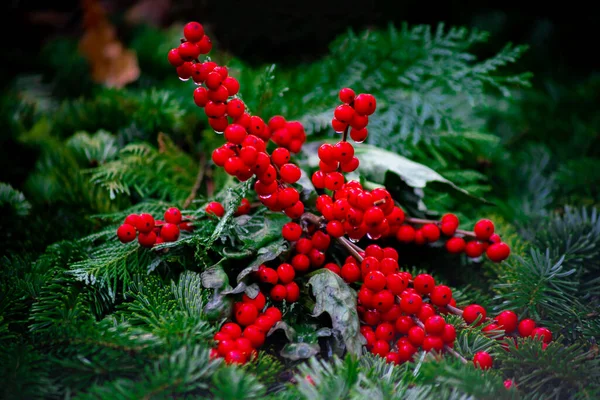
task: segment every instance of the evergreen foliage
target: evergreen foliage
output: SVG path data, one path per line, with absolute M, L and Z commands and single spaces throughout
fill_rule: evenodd
M 283 307 L 288 325 L 271 333 L 268 344 L 255 361 L 239 368 L 209 359 L 214 334 L 231 310 L 231 295 L 254 290 L 247 277 L 263 263 L 285 255 L 289 248 L 279 235 L 286 216 L 257 209 L 250 215 L 234 215 L 242 198 L 248 195 L 251 183 L 236 183 L 214 168 L 206 155 L 221 142 L 192 102 L 190 85 L 175 82 L 165 56 L 179 27 L 164 31 L 139 26 L 130 44 L 137 52 L 143 72 L 140 81 L 123 89 L 104 89 L 89 81 L 88 67 L 69 38 L 49 42 L 42 72 L 18 78 L 1 98 L 0 118 L 8 132 L 6 142 L 33 157 L 20 161 L 17 154 L 5 154 L 20 170 L 0 185 L 0 257 L 0 397 L 10 399 L 107 398 L 348 399 L 533 399 L 594 398 L 600 396 L 600 362 L 596 344 L 600 331 L 600 218 L 598 212 L 598 115 L 587 107 L 587 99 L 597 95 L 598 80 L 556 88 L 557 96 L 547 96 L 548 87 L 528 89 L 530 74 L 504 72 L 526 48 L 508 45 L 489 58 L 477 59 L 474 50 L 488 39 L 487 33 L 465 28 L 406 26 L 341 34 L 326 57 L 309 64 L 281 69 L 273 65 L 252 67 L 226 53 L 213 56 L 231 65 L 230 73 L 241 80 L 243 101 L 266 119 L 278 113 L 305 123 L 311 142 L 323 141 L 330 133 L 331 110 L 340 86 L 373 93 L 381 104 L 369 124 L 369 143 L 419 163 L 448 180 L 412 186 L 397 178 L 410 171 L 377 172 L 390 165 L 387 159 L 359 178 L 367 185 L 386 184 L 406 209 L 422 217 L 454 209 L 467 226 L 480 216 L 500 220 L 501 234 L 514 253 L 501 265 L 399 246 L 403 269 L 428 272 L 451 287 L 460 306 L 474 301 L 497 310 L 509 309 L 544 322 L 559 338 L 542 351 L 540 340 L 498 341 L 454 316 L 445 317 L 459 330 L 454 349 L 469 359 L 478 351 L 487 350 L 496 357 L 494 370 L 481 371 L 454 358 L 433 353 L 416 353 L 414 362 L 395 367 L 376 357 L 344 355 L 345 346 L 355 346 L 356 326 L 344 325 L 345 302 L 354 302 L 353 289 L 327 271 L 306 276 L 301 287 L 305 301 Z M 182 214 L 193 222 L 194 232 L 184 232 L 178 241 L 147 250 L 134 243 L 121 245 L 114 233 L 127 214 L 145 212 L 158 216 L 169 206 L 185 207 Z M 220 200 L 227 212 L 218 220 L 204 213 L 205 203 Z M 314 199 L 314 187 L 306 181 L 302 195 Z M 309 347 L 315 355 L 305 360 L 298 349 Z M 501 382 L 512 378 L 517 386 L 507 391 Z M 299 155 L 299 163 L 310 165 L 310 156 Z M 334 257 L 340 261 L 347 256 L 336 247 Z M 323 296 L 336 284 L 336 296 Z M 572 118 L 552 115 L 558 109 Z

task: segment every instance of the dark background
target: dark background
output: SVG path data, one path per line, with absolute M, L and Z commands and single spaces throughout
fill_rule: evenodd
M 154 22 L 164 27 L 175 21 L 199 20 L 208 27 L 219 41 L 219 46 L 252 63 L 270 62 L 289 63 L 314 59 L 326 52 L 329 42 L 348 28 L 382 27 L 389 23 L 436 24 L 443 21 L 448 25 L 476 26 L 491 33 L 490 44 L 480 50 L 481 55 L 492 54 L 507 42 L 531 45 L 530 51 L 517 67 L 535 72 L 536 79 L 580 80 L 600 70 L 600 58 L 597 54 L 599 34 L 600 15 L 589 2 L 548 2 L 537 4 L 529 2 L 487 4 L 481 1 L 447 1 L 443 2 L 411 1 L 336 1 L 314 0 L 292 1 L 279 0 L 243 1 L 205 0 L 185 1 L 151 0 L 146 2 L 109 0 L 103 2 L 113 19 L 118 19 L 133 6 L 143 3 L 158 15 Z M 2 58 L 3 69 L 2 82 L 7 82 L 13 74 L 35 69 L 35 58 L 43 43 L 55 35 L 79 35 L 81 31 L 80 1 L 60 1 L 4 0 L 0 6 L 0 13 L 4 30 Z M 126 31 L 119 34 L 126 37 Z

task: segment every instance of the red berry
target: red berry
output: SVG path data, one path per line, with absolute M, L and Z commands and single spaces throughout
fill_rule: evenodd
M 350 136 L 352 140 L 358 143 L 361 143 L 365 141 L 368 136 L 368 129 L 366 128 L 358 129 L 352 128 L 350 131 Z
M 292 184 L 297 182 L 301 176 L 301 171 L 299 167 L 291 163 L 287 163 L 280 167 L 280 176 L 282 181 L 286 183 Z
M 149 231 L 151 232 L 145 233 L 140 232 L 138 236 L 138 243 L 143 247 L 149 248 L 153 246 L 156 242 L 157 240 L 157 236 L 153 231 Z
M 175 224 L 171 223 L 165 223 L 162 227 L 160 233 L 160 235 L 165 242 L 172 242 L 176 241 L 179 237 L 180 233 L 179 227 Z
M 425 303 L 423 303 L 418 313 L 417 318 L 423 322 L 424 322 L 430 317 L 436 314 L 435 310 L 431 304 Z
M 500 243 L 501 241 L 501 236 L 496 233 L 494 233 L 494 234 L 490 236 L 489 241 L 492 243 Z
M 412 293 L 402 296 L 400 304 L 402 311 L 408 314 L 414 314 L 418 312 L 422 305 L 422 299 L 420 295 Z
M 300 272 L 306 272 L 310 267 L 311 263 L 310 259 L 307 255 L 303 254 L 297 254 L 292 258 L 291 263 L 293 265 L 294 269 Z
M 451 237 L 446 243 L 446 248 L 449 253 L 456 254 L 460 253 L 464 251 L 466 246 L 466 243 L 464 239 L 460 237 Z
M 277 284 L 279 278 L 277 273 L 274 269 L 265 267 L 259 270 L 259 279 L 263 282 L 273 284 Z
M 382 290 L 373 296 L 373 304 L 376 309 L 380 312 L 385 312 L 389 310 L 394 304 L 394 300 L 395 300 L 394 296 L 390 291 L 386 290 Z
M 425 333 L 424 329 L 418 326 L 413 326 L 413 327 L 409 329 L 408 335 L 408 339 L 409 341 L 413 346 L 418 347 L 422 345 L 425 338 Z
M 139 233 L 148 233 L 152 231 L 155 226 L 155 221 L 152 215 L 145 213 L 139 215 L 139 218 L 136 223 L 136 227 Z
M 370 115 L 374 113 L 376 108 L 376 101 L 375 97 L 370 94 L 359 94 L 354 101 L 354 108 L 356 112 L 362 115 Z
M 345 131 L 347 129 L 348 125 L 348 124 L 338 120 L 339 119 L 333 118 L 331 122 L 332 126 L 335 132 L 341 133 Z
M 321 251 L 325 251 L 329 248 L 331 240 L 331 237 L 327 234 L 321 231 L 318 231 L 313 234 L 312 241 L 312 243 L 313 247 Z
M 285 286 L 280 284 L 274 285 L 270 292 L 270 296 L 273 301 L 278 301 L 276 302 L 282 301 L 286 298 L 287 294 L 287 291 Z
M 272 327 L 275 323 L 275 321 L 270 316 L 266 315 L 262 314 L 264 315 L 259 316 L 255 322 L 254 321 L 254 325 L 258 326 L 263 332 L 267 333 Z
M 222 81 L 222 86 L 223 86 L 227 89 L 228 96 L 232 96 L 236 95 L 239 91 L 240 87 L 240 85 L 237 79 L 233 77 L 229 76 Z
M 235 342 L 237 350 L 238 351 L 242 353 L 247 357 L 249 357 L 254 353 L 256 352 L 252 343 L 248 338 L 244 337 L 240 337 L 236 339 L 235 338 Z
M 388 363 L 392 363 L 396 365 L 398 365 L 402 363 L 403 362 L 400 356 L 397 352 L 389 352 L 386 356 L 386 362 Z
M 251 204 L 249 200 L 245 198 L 243 198 L 234 215 L 238 216 L 243 215 L 245 215 L 249 213 L 251 208 Z
M 369 289 L 375 292 L 379 292 L 379 291 L 383 290 L 386 284 L 386 277 L 382 272 L 378 271 L 371 271 L 366 274 L 364 281 L 364 285 Z
M 258 116 L 252 116 L 250 119 L 249 132 L 259 137 L 261 137 L 266 129 L 266 125 L 262 118 Z
M 221 327 L 220 331 L 227 334 L 231 339 L 236 339 L 240 337 L 242 333 L 242 329 L 241 328 L 238 324 L 230 322 L 225 324 Z
M 355 112 L 353 108 L 347 104 L 345 104 L 338 106 L 334 111 L 334 117 L 339 121 L 343 123 L 347 124 L 351 122 Z
M 277 269 L 277 274 L 280 282 L 284 284 L 286 284 L 293 281 L 295 277 L 295 270 L 291 264 L 287 263 L 282 263 Z
M 208 102 L 208 90 L 207 89 L 201 86 L 194 89 L 194 104 L 195 102 L 198 107 L 205 107 Z
M 444 332 L 446 324 L 444 318 L 438 315 L 432 315 L 424 322 L 426 334 L 430 335 L 441 336 Z
M 127 243 L 132 241 L 135 240 L 137 233 L 135 227 L 129 224 L 123 224 L 118 228 L 117 233 L 117 235 L 119 239 L 122 243 Z
M 364 276 L 365 276 L 371 271 L 378 271 L 380 267 L 380 264 L 378 260 L 374 257 L 370 256 L 366 256 L 361 263 L 361 271 Z
M 260 348 L 264 343 L 265 335 L 261 328 L 255 325 L 248 325 L 243 332 L 241 336 L 249 340 L 254 348 Z
M 467 324 L 471 324 L 478 320 L 477 326 L 479 325 L 484 321 L 486 317 L 486 313 L 485 309 L 481 306 L 476 304 L 472 304 L 464 308 L 462 316 Z
M 380 208 L 376 207 L 371 207 L 365 211 L 364 215 L 363 220 L 368 227 L 376 227 L 382 223 L 385 217 L 384 213 Z
M 298 301 L 298 300 L 300 296 L 300 290 L 298 285 L 294 282 L 291 282 L 286 285 L 285 286 L 287 294 L 286 295 L 286 301 L 292 303 Z
M 318 249 L 314 248 L 309 252 L 310 263 L 311 265 L 312 266 L 316 268 L 321 267 L 324 263 L 326 259 L 325 254 L 321 252 Z
M 399 266 L 397 261 L 391 258 L 383 258 L 380 262 L 380 271 L 386 276 L 398 272 Z
M 421 229 L 426 240 L 430 243 L 436 242 L 440 237 L 440 231 L 438 227 L 434 224 L 430 223 L 429 224 L 425 224 Z
M 487 248 L 486 253 L 489 259 L 494 262 L 500 262 L 506 259 L 510 254 L 510 249 L 507 244 L 503 242 L 493 243 Z
M 326 227 L 327 233 L 333 237 L 337 238 L 343 236 L 345 232 L 343 226 L 341 222 L 336 220 L 335 220 L 328 222 Z
M 341 173 L 337 172 L 331 172 L 326 174 L 325 181 L 325 188 L 329 190 L 334 191 L 342 188 L 342 186 L 344 183 L 344 177 Z
M 534 338 L 539 337 L 543 340 L 544 343 L 550 343 L 552 340 L 552 334 L 550 330 L 546 328 L 542 327 L 538 327 L 534 329 L 533 330 L 530 336 Z
M 189 62 L 184 62 L 183 64 L 176 68 L 176 71 L 181 80 L 187 80 L 193 75 L 195 70 L 194 65 L 193 63 Z
M 231 339 L 222 339 L 224 340 L 220 340 L 218 345 L 217 348 L 218 353 L 222 356 L 224 356 L 228 353 L 233 350 L 235 350 L 236 346 L 235 341 Z
M 200 50 L 200 54 L 207 54 L 211 51 L 212 47 L 212 43 L 210 39 L 207 35 L 204 35 L 200 41 L 197 44 Z
M 341 276 L 341 269 L 337 264 L 333 263 L 326 263 L 323 268 L 331 271 L 337 275 Z
M 374 344 L 372 349 L 371 352 L 376 355 L 378 355 L 382 357 L 386 357 L 390 350 L 390 347 L 388 342 L 384 340 L 377 340 Z
M 388 322 L 384 322 L 377 326 L 377 327 L 375 331 L 376 338 L 379 340 L 389 341 L 393 339 L 395 334 L 394 326 Z
M 361 276 L 361 272 L 359 267 L 355 264 L 354 264 L 347 263 L 342 266 L 340 274 L 343 279 L 348 283 L 353 283 L 359 280 Z
M 371 244 L 365 248 L 365 252 L 366 256 L 369 256 L 374 257 L 378 260 L 379 260 L 383 259 L 384 255 L 383 249 L 378 245 L 374 244 Z
M 168 54 L 168 60 L 171 65 L 175 67 L 177 67 L 181 66 L 184 62 L 184 60 L 180 57 L 179 52 L 177 48 L 173 49 L 171 49 Z
M 219 85 L 216 89 L 210 90 L 208 91 L 208 95 L 209 99 L 215 102 L 226 102 L 227 99 L 229 95 L 227 90 L 223 85 Z
M 509 389 L 515 385 L 513 380 L 509 379 L 506 379 L 503 383 L 506 389 Z
M 394 273 L 386 276 L 386 288 L 391 291 L 395 295 L 399 295 L 408 287 L 408 283 L 400 274 Z
M 224 131 L 228 125 L 228 121 L 226 117 L 225 116 L 221 116 L 219 117 L 209 117 L 209 124 L 211 127 L 215 132 L 224 132 Z
M 266 299 L 263 293 L 259 291 L 256 297 L 255 298 L 251 298 L 247 295 L 244 293 L 242 297 L 242 301 L 245 303 L 253 304 L 256 308 L 259 311 L 263 309 L 266 304 Z
M 196 22 L 189 22 L 184 26 L 183 30 L 184 36 L 188 41 L 193 42 L 197 42 L 202 39 L 204 35 L 204 31 L 203 27 L 200 23 Z
M 346 162 L 341 162 L 340 164 L 340 168 L 343 172 L 347 172 L 346 173 L 355 171 L 358 167 L 360 163 L 359 159 L 357 157 L 353 157 L 352 159 Z
M 349 104 L 353 102 L 355 97 L 355 91 L 350 88 L 342 88 L 339 93 L 339 99 L 344 103 Z
M 446 344 L 455 342 L 456 336 L 456 330 L 454 326 L 450 324 L 446 324 L 443 331 L 442 336 L 441 334 L 442 339 Z
M 211 118 L 220 118 L 224 116 L 227 108 L 225 104 L 221 102 L 208 101 L 205 106 L 204 111 L 207 116 Z
M 350 123 L 350 126 L 354 129 L 359 130 L 365 128 L 368 124 L 369 120 L 368 116 L 362 115 L 355 113 Z
M 395 325 L 395 327 L 398 332 L 402 334 L 408 334 L 409 330 L 415 325 L 411 317 L 409 316 L 401 316 L 396 320 Z
M 476 258 L 481 256 L 482 255 L 484 250 L 483 245 L 480 241 L 472 240 L 467 243 L 465 247 L 465 253 L 468 257 L 472 258 Z
M 282 235 L 286 240 L 291 241 L 296 241 L 301 238 L 302 233 L 302 229 L 299 224 L 292 222 L 288 222 L 290 223 L 285 224 L 282 229 Z
M 246 129 L 242 126 L 237 124 L 231 124 L 227 126 L 224 132 L 224 136 L 227 141 L 236 144 L 241 144 L 247 135 Z
M 494 225 L 491 220 L 486 219 L 482 219 L 475 224 L 474 229 L 475 234 L 477 239 L 481 241 L 485 241 L 489 239 L 494 232 Z
M 264 314 L 269 316 L 270 317 L 276 322 L 281 320 L 282 318 L 282 314 L 280 310 L 278 308 L 274 307 L 270 307 L 265 310 Z
M 477 367 L 483 370 L 485 370 L 491 368 L 493 363 L 492 357 L 486 352 L 482 351 L 475 353 L 474 357 L 473 358 L 473 364 Z
M 506 333 L 510 333 L 516 329 L 518 324 L 518 318 L 515 312 L 509 310 L 505 310 L 500 313 L 495 319 L 498 323 L 499 327 L 505 330 Z
M 413 355 L 416 351 L 415 347 L 407 340 L 402 342 L 398 341 L 398 354 L 401 361 L 401 362 L 405 362 L 411 360 Z
M 296 252 L 302 254 L 308 254 L 313 247 L 312 241 L 309 239 L 305 238 L 301 238 L 296 242 L 295 249 Z
M 236 320 L 241 326 L 247 326 L 252 324 L 257 319 L 258 315 L 258 311 L 255 305 L 251 303 L 243 303 L 238 309 L 235 314 Z
M 427 335 L 424 339 L 423 342 L 422 346 L 423 350 L 427 351 L 428 352 L 432 350 L 436 350 L 440 353 L 443 349 L 444 343 L 440 337 Z
M 233 118 L 238 118 L 243 115 L 245 110 L 245 106 L 243 102 L 239 99 L 232 99 L 227 102 L 226 109 L 226 111 L 227 115 Z
M 271 159 L 276 166 L 280 167 L 285 164 L 289 162 L 290 158 L 290 153 L 288 149 L 282 147 L 278 147 L 272 152 Z
M 416 234 L 415 230 L 412 226 L 408 225 L 401 225 L 398 230 L 396 234 L 396 237 L 398 241 L 405 243 L 410 243 L 414 241 L 415 239 L 415 234 Z
M 336 161 L 343 162 L 348 162 L 352 160 L 354 156 L 354 147 L 348 142 L 338 142 L 334 147 L 333 151 L 334 155 Z
M 413 283 L 414 289 L 418 292 L 422 294 L 427 294 L 431 293 L 435 286 L 435 280 L 431 275 L 427 274 L 420 274 L 415 277 Z
M 366 287 L 362 287 L 358 292 L 357 296 L 358 298 L 358 302 L 363 306 L 371 308 L 373 304 L 374 297 L 374 293 Z
M 205 211 L 206 213 L 212 215 L 216 216 L 220 218 L 224 216 L 225 211 L 223 206 L 218 202 L 211 202 L 206 206 Z
M 439 307 L 442 307 L 448 305 L 452 299 L 452 292 L 450 288 L 444 285 L 437 285 L 431 293 L 430 298 L 431 303 Z
M 178 50 L 179 56 L 185 61 L 191 61 L 195 59 L 200 55 L 200 51 L 199 47 L 195 44 L 191 42 L 184 42 L 179 45 Z

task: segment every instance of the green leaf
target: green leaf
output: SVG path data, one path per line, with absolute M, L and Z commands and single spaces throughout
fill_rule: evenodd
M 216 289 L 222 288 L 228 284 L 228 277 L 221 265 L 216 265 L 206 270 L 201 274 L 202 280 L 202 284 L 205 288 Z
M 220 319 L 228 316 L 231 314 L 232 304 L 232 299 L 224 295 L 216 289 L 213 296 L 208 302 L 204 308 L 204 312 L 208 320 L 212 321 L 216 321 Z
M 259 249 L 265 245 L 281 237 L 281 230 L 284 224 L 290 221 L 286 214 L 271 212 L 253 214 L 252 216 L 246 215 L 240 216 L 235 219 L 236 224 L 232 227 L 244 245 L 243 249 Z
M 296 341 L 297 336 L 296 332 L 293 327 L 289 326 L 285 321 L 279 321 L 268 331 L 267 336 L 273 335 L 272 334 L 277 330 L 283 330 L 285 334 L 285 335 L 290 342 L 292 342 Z
M 357 355 L 362 354 L 362 346 L 365 342 L 364 338 L 359 331 L 359 318 L 356 310 L 357 298 L 355 291 L 348 286 L 339 276 L 328 270 L 324 269 L 315 273 L 310 279 L 308 283 L 312 288 L 312 292 L 316 299 L 316 303 L 313 312 L 313 316 L 317 317 L 326 311 L 331 317 L 333 330 L 340 333 L 344 343 L 348 352 Z
M 266 262 L 274 259 L 284 252 L 289 249 L 289 243 L 284 239 L 280 239 L 279 241 L 273 242 L 266 246 L 258 250 L 257 254 L 257 258 L 247 267 L 240 272 L 237 277 L 237 281 L 240 282 L 245 277 L 251 273 L 257 271 L 260 265 Z
M 317 354 L 320 349 L 318 344 L 306 343 L 287 343 L 281 351 L 280 354 L 283 357 L 295 361 L 303 359 L 307 359 Z

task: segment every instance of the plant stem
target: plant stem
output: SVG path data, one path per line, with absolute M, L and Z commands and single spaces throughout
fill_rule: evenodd
M 467 364 L 468 362 L 465 358 L 453 349 L 447 345 L 444 345 L 444 350 L 451 354 L 458 359 L 464 364 Z
M 463 310 L 460 309 L 449 304 L 445 306 L 449 311 L 456 315 L 461 315 L 463 314 Z
M 343 237 L 336 238 L 337 241 L 344 247 L 345 247 L 348 252 L 360 262 L 362 263 L 363 259 L 363 258 L 356 249 L 351 241 L 346 238 L 342 236 Z

